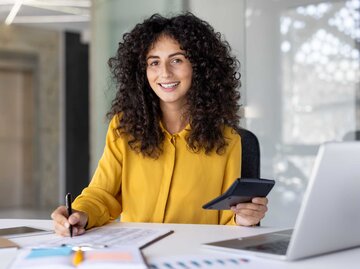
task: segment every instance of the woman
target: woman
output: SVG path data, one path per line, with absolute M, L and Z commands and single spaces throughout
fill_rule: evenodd
M 239 79 L 237 73 L 238 61 L 230 55 L 230 47 L 210 25 L 191 14 L 189 13 L 170 18 L 166 18 L 156 14 L 135 27 L 132 31 L 124 35 L 116 56 L 108 61 L 117 85 L 117 94 L 108 115 L 111 119 L 107 135 L 105 149 L 91 183 L 73 203 L 74 212 L 69 218 L 65 207 L 61 206 L 52 213 L 57 234 L 69 235 L 69 225 L 73 225 L 73 235 L 85 233 L 85 228 L 100 226 L 121 215 L 121 221 L 130 222 L 152 222 L 255 225 L 263 218 L 267 209 L 267 198 L 254 198 L 251 203 L 239 204 L 231 210 L 224 211 L 204 210 L 202 205 L 225 191 L 241 173 L 241 139 L 236 131 L 239 123 L 238 108 L 239 94 L 237 90 Z

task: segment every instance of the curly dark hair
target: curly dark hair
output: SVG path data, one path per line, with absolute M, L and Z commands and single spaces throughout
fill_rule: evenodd
M 162 145 L 165 136 L 159 124 L 162 117 L 159 99 L 150 86 L 146 74 L 146 56 L 152 45 L 157 41 L 160 36 L 169 36 L 177 41 L 192 65 L 193 72 L 192 79 L 192 84 L 186 96 L 188 108 L 186 115 L 189 120 L 191 129 L 186 139 L 189 148 L 195 152 L 203 150 L 208 154 L 215 149 L 217 154 L 222 154 L 227 145 L 226 139 L 223 134 L 225 124 L 238 131 L 240 117 L 238 113 L 240 94 L 238 90 L 240 84 L 239 61 L 234 57 L 230 55 L 231 48 L 227 42 L 223 40 L 220 33 L 214 31 L 212 26 L 190 13 L 186 13 L 169 18 L 164 17 L 158 14 L 153 15 L 142 23 L 136 25 L 132 31 L 123 35 L 123 41 L 119 45 L 116 56 L 109 59 L 108 63 L 117 85 L 117 92 L 108 115 L 109 119 L 118 114 L 120 120 L 117 130 L 122 134 L 130 135 L 129 144 L 130 148 L 152 158 L 157 158 L 162 152 Z

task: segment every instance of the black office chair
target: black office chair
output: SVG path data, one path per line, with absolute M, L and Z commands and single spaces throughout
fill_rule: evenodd
M 242 154 L 241 177 L 243 178 L 260 178 L 260 149 L 259 142 L 255 134 L 250 131 L 240 127 L 239 133 L 241 137 L 242 147 Z
M 241 174 L 241 178 L 260 178 L 260 149 L 259 142 L 255 134 L 248 130 L 243 128 L 239 128 L 239 133 L 241 137 L 242 149 L 242 155 Z M 254 226 L 260 226 L 262 222 L 260 222 Z

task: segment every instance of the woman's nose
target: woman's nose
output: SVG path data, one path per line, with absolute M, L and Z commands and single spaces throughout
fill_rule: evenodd
M 162 75 L 160 76 L 166 78 L 171 76 L 172 75 L 171 68 L 168 64 L 164 64 L 163 66 L 162 64 L 161 73 L 160 75 Z

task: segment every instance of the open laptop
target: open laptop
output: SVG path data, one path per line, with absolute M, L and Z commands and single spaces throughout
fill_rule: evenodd
M 209 248 L 238 253 L 249 253 L 259 256 L 288 260 L 294 260 L 339 250 L 360 246 L 360 142 L 330 142 L 320 146 L 310 180 L 293 230 L 287 230 L 248 237 L 203 244 Z

